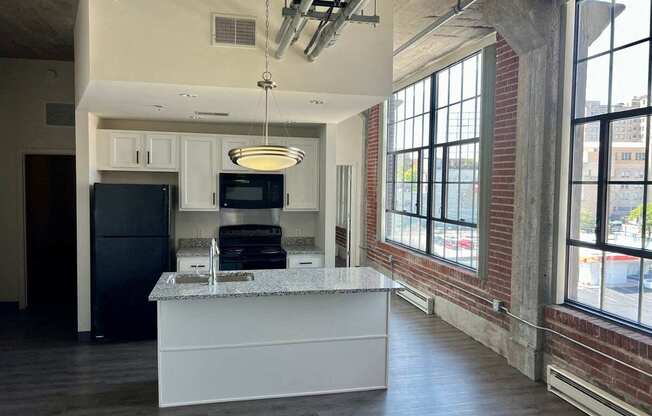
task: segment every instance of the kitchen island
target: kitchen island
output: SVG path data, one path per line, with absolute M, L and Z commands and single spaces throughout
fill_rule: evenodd
M 164 272 L 149 296 L 149 301 L 157 301 L 159 406 L 163 407 L 229 401 L 335 393 L 387 388 L 388 324 L 391 293 L 404 288 L 372 268 L 357 268 L 295 269 L 250 271 L 253 280 L 239 281 L 219 281 L 214 285 L 189 279 L 182 284 L 180 275 Z M 228 278 L 229 273 L 220 272 Z

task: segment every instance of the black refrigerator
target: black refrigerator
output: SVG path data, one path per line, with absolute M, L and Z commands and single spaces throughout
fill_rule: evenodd
M 170 185 L 144 185 L 95 183 L 92 195 L 92 335 L 94 339 L 139 340 L 156 338 L 156 304 L 148 301 L 148 295 L 163 272 L 171 271 L 173 243 L 173 221 Z

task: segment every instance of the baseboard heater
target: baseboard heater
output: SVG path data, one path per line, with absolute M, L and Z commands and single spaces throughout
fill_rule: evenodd
M 547 379 L 549 391 L 572 404 L 579 409 L 591 416 L 645 416 L 645 413 L 635 408 L 601 389 L 592 385 L 570 373 L 551 365 L 547 366 Z
M 399 282 L 407 289 L 402 291 L 397 292 L 398 296 L 403 298 L 415 306 L 420 309 L 428 315 L 432 315 L 434 312 L 434 299 L 432 296 L 425 293 L 409 285 L 402 281 Z

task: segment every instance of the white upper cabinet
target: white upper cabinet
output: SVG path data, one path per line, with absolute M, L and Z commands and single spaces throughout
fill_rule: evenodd
M 167 170 L 174 171 L 178 170 L 178 136 L 173 134 L 157 133 L 147 133 L 145 137 L 146 156 L 145 159 L 145 167 L 150 170 Z
M 139 168 L 142 161 L 143 154 L 143 134 L 131 132 L 110 132 L 110 153 L 109 166 L 115 168 Z
M 320 174 L 320 143 L 318 139 L 307 139 L 291 138 L 286 141 L 288 146 L 298 147 L 305 152 L 304 160 L 299 164 L 286 170 L 285 175 L 286 198 L 284 210 L 288 211 L 319 211 Z
M 220 137 L 221 143 L 221 161 L 222 171 L 245 171 L 249 170 L 233 163 L 228 154 L 230 150 L 237 148 L 263 144 L 261 137 L 249 136 L 251 137 L 243 136 L 224 136 Z
M 212 136 L 193 136 L 181 136 L 181 163 L 179 181 L 179 210 L 218 211 L 217 196 L 217 184 L 216 151 L 217 139 Z

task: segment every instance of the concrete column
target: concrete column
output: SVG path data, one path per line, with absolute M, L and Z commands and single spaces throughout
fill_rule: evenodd
M 562 66 L 560 54 L 560 11 L 563 0 L 489 0 L 485 6 L 485 13 L 491 23 L 519 55 L 519 81 L 517 107 L 516 183 L 515 188 L 511 294 L 511 312 L 533 323 L 542 323 L 545 294 L 551 285 L 554 233 L 555 182 L 557 166 L 556 156 L 560 140 L 559 118 L 561 113 L 559 85 Z M 530 378 L 535 380 L 542 377 L 543 335 L 538 331 L 513 320 L 511 326 L 507 355 L 508 362 Z

